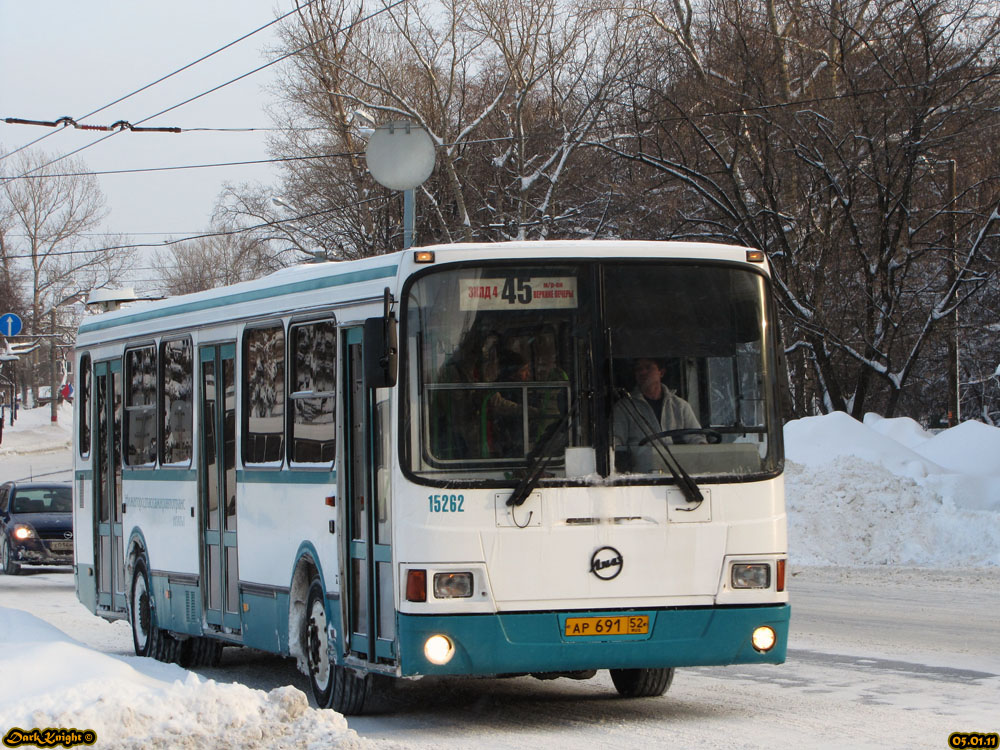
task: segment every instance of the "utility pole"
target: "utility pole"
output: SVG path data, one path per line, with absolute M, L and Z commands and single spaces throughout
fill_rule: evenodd
M 50 418 L 51 423 L 57 423 L 58 419 L 58 390 L 56 360 L 56 309 L 54 306 L 50 311 L 50 332 L 53 336 L 49 339 L 50 345 Z

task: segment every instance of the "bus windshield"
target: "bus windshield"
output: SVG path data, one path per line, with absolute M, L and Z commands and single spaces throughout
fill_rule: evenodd
M 418 278 L 406 294 L 404 362 L 404 449 L 411 474 L 426 481 L 509 486 L 540 458 L 546 461 L 541 483 L 674 482 L 668 463 L 675 460 L 689 475 L 736 481 L 776 471 L 781 463 L 771 338 L 764 276 L 746 268 L 731 265 L 658 260 L 643 262 L 463 266 L 432 272 Z

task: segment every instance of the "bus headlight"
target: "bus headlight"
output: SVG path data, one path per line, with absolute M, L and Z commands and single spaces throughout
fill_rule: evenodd
M 732 565 L 731 574 L 731 584 L 734 589 L 765 589 L 770 587 L 770 565 L 762 563 L 737 563 Z
M 450 639 L 443 635 L 438 634 L 432 636 L 425 642 L 424 651 L 425 656 L 430 663 L 437 665 L 443 665 L 449 662 L 454 655 L 455 651 L 454 647 Z
M 752 646 L 759 652 L 764 653 L 772 649 L 776 643 L 776 635 L 774 630 L 768 626 L 760 626 L 753 631 L 752 638 Z
M 25 540 L 34 536 L 34 532 L 30 527 L 23 525 L 17 525 L 14 529 L 13 535 L 18 540 Z
M 471 572 L 460 572 L 456 573 L 435 573 L 433 579 L 433 585 L 434 597 L 439 599 L 448 598 L 464 598 L 472 596 L 472 589 L 473 577 Z

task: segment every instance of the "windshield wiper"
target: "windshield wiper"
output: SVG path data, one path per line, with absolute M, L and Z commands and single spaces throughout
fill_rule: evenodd
M 647 418 L 636 405 L 630 392 L 623 388 L 617 391 L 618 401 L 623 403 L 629 412 L 629 415 L 646 436 L 642 439 L 656 449 L 662 461 L 666 465 L 688 503 L 696 503 L 695 507 L 681 509 L 685 511 L 694 511 L 704 500 L 704 496 L 697 484 L 673 455 L 663 435 L 649 423 Z
M 526 457 L 527 464 L 525 474 L 506 501 L 506 505 L 510 507 L 516 507 L 521 505 L 526 501 L 537 484 L 549 462 L 553 458 L 552 447 L 557 444 L 557 437 L 564 426 L 576 412 L 585 393 L 589 395 L 589 391 L 579 391 L 564 415 L 557 421 L 551 424 L 542 434 L 535 447 Z

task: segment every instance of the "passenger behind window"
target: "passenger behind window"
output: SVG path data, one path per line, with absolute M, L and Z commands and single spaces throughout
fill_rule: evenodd
M 480 411 L 481 423 L 481 456 L 497 458 L 523 457 L 525 453 L 524 438 L 524 409 L 522 401 L 523 393 L 521 389 L 503 388 L 489 393 L 484 397 Z M 521 354 L 512 350 L 505 350 L 499 353 L 497 361 L 497 381 L 504 383 L 527 382 L 530 378 L 530 364 Z

